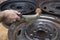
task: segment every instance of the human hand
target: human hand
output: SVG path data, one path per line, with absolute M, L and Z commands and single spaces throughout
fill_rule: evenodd
M 16 20 L 20 20 L 20 17 L 16 14 L 21 14 L 21 13 L 15 10 L 4 10 L 6 11 L 2 11 L 3 15 L 5 19 L 4 20 L 8 23 L 12 23 L 16 21 Z

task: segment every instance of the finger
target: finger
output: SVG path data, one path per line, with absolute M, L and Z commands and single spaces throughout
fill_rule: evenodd
M 12 23 L 16 21 L 16 19 L 15 18 L 11 18 L 11 19 L 7 21 L 10 23 Z
M 16 16 L 16 20 L 20 20 L 20 17 L 18 16 Z
M 21 14 L 21 12 L 19 12 L 15 10 L 14 10 L 16 14 Z
M 11 19 L 6 19 L 7 24 L 8 23 L 12 23 Z
M 7 17 L 6 20 L 7 23 L 12 23 L 16 21 L 17 20 L 13 17 Z

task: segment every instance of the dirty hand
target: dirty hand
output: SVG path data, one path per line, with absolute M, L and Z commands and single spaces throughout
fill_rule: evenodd
M 4 10 L 6 11 L 2 11 L 3 16 L 5 17 L 5 21 L 9 23 L 12 23 L 16 21 L 16 20 L 20 20 L 20 17 L 16 14 L 21 14 L 21 13 L 15 10 Z

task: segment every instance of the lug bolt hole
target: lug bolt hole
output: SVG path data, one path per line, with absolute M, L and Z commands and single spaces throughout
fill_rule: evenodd
M 19 36 L 21 34 L 21 30 L 19 30 L 17 34 Z

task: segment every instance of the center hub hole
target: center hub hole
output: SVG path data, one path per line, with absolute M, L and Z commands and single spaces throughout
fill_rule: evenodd
M 42 31 L 43 30 L 38 30 L 37 33 L 38 36 L 41 37 L 46 37 L 46 32 Z

